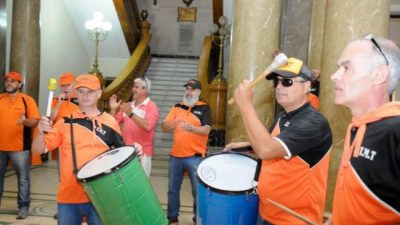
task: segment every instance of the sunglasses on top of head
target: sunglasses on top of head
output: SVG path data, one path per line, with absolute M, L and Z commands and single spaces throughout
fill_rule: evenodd
M 369 34 L 364 38 L 371 41 L 375 48 L 381 55 L 384 58 L 386 65 L 390 65 L 389 64 L 388 60 L 382 49 L 378 43 L 375 39 L 371 34 Z
M 294 80 L 290 78 L 277 78 L 273 79 L 273 87 L 275 88 L 277 87 L 279 82 L 285 87 L 289 87 L 293 85 L 295 81 L 296 82 L 303 83 L 307 82 L 304 80 Z

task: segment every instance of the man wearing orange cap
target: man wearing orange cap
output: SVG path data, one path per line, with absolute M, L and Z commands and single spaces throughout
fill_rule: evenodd
M 61 75 L 59 79 L 59 83 L 61 91 L 57 98 L 54 98 L 52 102 L 52 108 L 50 118 L 52 121 L 57 122 L 61 118 L 70 114 L 78 109 L 78 101 L 74 92 L 75 78 L 73 74 L 68 72 Z M 52 151 L 52 159 L 55 160 L 57 159 L 58 150 L 54 150 L 56 151 Z M 55 220 L 57 217 L 57 213 L 54 216 Z
M 59 148 L 60 176 L 60 180 L 57 197 L 58 225 L 80 225 L 84 216 L 88 225 L 101 225 L 99 219 L 89 199 L 82 186 L 78 181 L 73 171 L 76 171 L 86 163 L 100 154 L 114 147 L 120 147 L 124 145 L 119 125 L 114 118 L 110 114 L 100 111 L 97 107 L 97 103 L 101 96 L 102 92 L 98 78 L 93 75 L 81 75 L 76 78 L 75 90 L 79 104 L 79 109 L 75 111 L 70 115 L 62 118 L 55 123 L 45 116 L 41 117 L 38 127 L 39 131 L 39 135 L 34 139 L 32 146 L 32 151 L 36 153 L 43 153 L 46 147 L 49 149 Z M 76 156 L 74 161 L 71 144 L 74 144 Z M 73 129 L 74 141 L 75 142 L 71 143 L 71 125 Z M 77 168 L 73 168 L 75 160 Z M 139 150 L 141 146 L 136 145 Z
M 56 122 L 61 118 L 64 116 L 71 114 L 73 112 L 78 109 L 78 101 L 74 92 L 75 79 L 73 74 L 71 73 L 65 73 L 61 75 L 59 79 L 59 83 L 61 91 L 57 98 L 54 98 L 52 104 L 52 108 L 50 118 L 52 121 Z
M 57 98 L 54 98 L 52 102 L 52 108 L 50 118 L 52 121 L 57 122 L 61 118 L 65 116 L 70 114 L 78 109 L 78 101 L 74 92 L 75 79 L 73 74 L 68 72 L 61 75 L 59 79 L 59 83 L 61 91 Z M 52 154 L 52 159 L 55 160 L 58 151 L 54 151 Z
M 19 211 L 16 219 L 25 219 L 28 215 L 30 203 L 30 177 L 29 173 L 30 169 L 30 153 L 32 133 L 30 129 L 37 126 L 40 116 L 36 101 L 30 96 L 20 92 L 23 82 L 22 76 L 16 72 L 10 72 L 4 76 L 5 82 L 5 93 L 0 94 L 0 123 L 2 127 L 0 130 L 0 200 L 2 196 L 4 184 L 4 177 L 9 159 L 10 159 L 17 175 L 18 181 L 18 205 Z

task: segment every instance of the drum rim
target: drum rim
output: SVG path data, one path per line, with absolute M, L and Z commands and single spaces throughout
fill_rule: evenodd
M 125 145 L 127 146 L 122 146 L 118 148 L 127 147 L 131 147 L 134 149 L 133 153 L 119 164 L 113 168 L 110 169 L 110 172 L 104 173 L 106 172 L 102 172 L 94 176 L 85 178 L 78 178 L 79 171 L 87 165 L 90 161 L 107 152 L 112 151 L 117 149 L 119 148 L 109 149 L 109 150 L 99 154 L 92 159 L 87 162 L 79 169 L 77 174 L 76 175 L 77 180 L 83 182 L 89 182 L 100 178 L 114 172 L 116 170 L 118 170 L 122 168 L 126 165 L 133 159 L 137 156 L 137 152 L 135 147 L 131 145 Z
M 253 187 L 246 190 L 238 191 L 231 191 L 223 190 L 218 188 L 212 187 L 205 183 L 198 174 L 198 168 L 200 167 L 197 167 L 196 172 L 198 181 L 204 186 L 209 189 L 218 193 L 222 194 L 233 195 L 250 194 L 255 192 L 256 187 Z M 227 154 L 234 154 L 244 156 L 249 158 L 255 161 L 258 161 L 246 154 L 230 151 L 223 151 L 221 152 L 214 153 L 207 155 L 204 159 L 203 157 L 202 161 L 208 158 L 216 155 Z

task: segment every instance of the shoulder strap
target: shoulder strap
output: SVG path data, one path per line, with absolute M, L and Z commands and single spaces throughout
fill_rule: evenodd
M 32 141 L 32 131 L 30 127 L 24 125 L 23 128 L 23 150 L 30 150 Z M 25 113 L 25 117 L 28 118 L 27 109 L 27 104 L 25 99 L 22 95 L 22 100 L 24 105 Z
M 77 175 L 78 171 L 77 166 L 77 160 L 75 146 L 74 141 L 73 124 L 73 117 L 71 113 L 70 118 L 70 127 L 71 143 L 72 156 L 73 164 L 73 171 L 74 175 Z

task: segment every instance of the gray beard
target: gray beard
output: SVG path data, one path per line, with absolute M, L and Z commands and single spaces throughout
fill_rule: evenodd
M 183 99 L 182 100 L 185 105 L 191 107 L 189 106 L 193 106 L 199 99 L 198 97 L 191 97 L 183 96 Z

